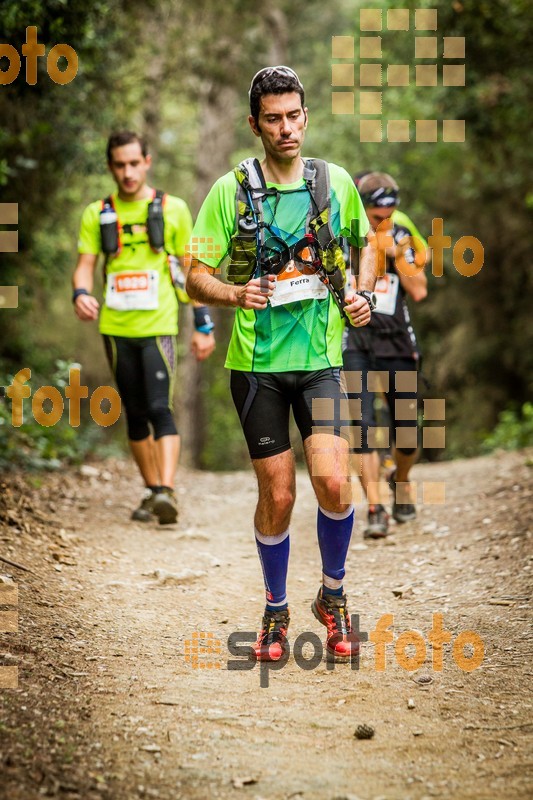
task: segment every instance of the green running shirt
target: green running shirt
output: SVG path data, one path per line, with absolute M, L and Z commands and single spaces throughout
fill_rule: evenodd
M 126 203 L 113 193 L 112 198 L 121 226 L 127 225 L 132 226 L 131 232 L 121 232 L 122 249 L 116 257 L 109 258 L 106 269 L 107 277 L 106 288 L 114 273 L 132 273 L 148 271 L 158 274 L 157 308 L 146 310 L 120 310 L 109 308 L 105 301 L 102 305 L 99 323 L 99 329 L 102 334 L 127 337 L 142 337 L 168 335 L 175 335 L 178 330 L 178 304 L 175 290 L 171 279 L 166 252 L 154 253 L 149 246 L 146 228 L 147 210 L 151 198 Z M 164 204 L 165 248 L 167 252 L 178 257 L 183 256 L 186 244 L 190 237 L 192 228 L 192 218 L 186 203 L 178 197 L 166 195 Z M 100 199 L 86 207 L 82 217 L 78 246 L 78 253 L 98 255 L 101 251 L 100 223 L 99 218 L 102 204 Z
M 234 370 L 264 372 L 309 371 L 342 366 L 341 342 L 344 323 L 329 292 L 324 299 L 306 299 L 275 307 L 269 305 L 261 310 L 237 308 L 225 366 Z M 208 266 L 223 269 L 227 263 L 231 237 L 236 227 L 236 179 L 232 170 L 220 178 L 213 186 L 200 209 L 190 245 L 191 253 Z M 280 237 L 290 246 L 300 240 L 306 232 L 306 221 L 310 204 L 310 196 L 303 178 L 295 183 L 279 185 L 267 182 L 268 187 L 277 189 L 279 194 L 263 199 L 263 218 L 268 227 L 265 238 L 270 234 Z M 369 226 L 362 202 L 351 178 L 344 168 L 328 163 L 331 189 L 331 224 L 335 237 L 345 236 L 355 248 L 363 247 Z

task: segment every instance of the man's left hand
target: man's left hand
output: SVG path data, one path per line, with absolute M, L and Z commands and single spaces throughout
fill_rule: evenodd
M 368 324 L 371 319 L 371 312 L 369 304 L 365 298 L 352 292 L 351 292 L 346 295 L 345 301 L 346 299 L 345 311 L 349 318 L 352 325 L 356 327 L 362 327 Z
M 208 358 L 214 350 L 216 345 L 215 342 L 215 338 L 213 333 L 207 334 L 196 331 L 192 334 L 191 341 L 191 351 L 199 362 Z

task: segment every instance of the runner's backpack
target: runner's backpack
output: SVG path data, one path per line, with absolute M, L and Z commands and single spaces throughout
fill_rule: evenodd
M 236 196 L 236 229 L 231 238 L 231 247 L 227 272 L 227 280 L 235 284 L 245 284 L 257 273 L 257 251 L 264 243 L 266 227 L 263 222 L 262 202 L 266 196 L 276 194 L 279 190 L 267 187 L 259 161 L 254 158 L 248 158 L 233 169 L 237 181 Z M 306 225 L 306 232 L 314 234 L 318 242 L 320 258 L 324 269 L 328 275 L 332 275 L 339 269 L 344 277 L 345 265 L 339 241 L 334 235 L 331 225 L 331 203 L 329 169 L 326 161 L 319 159 L 304 159 L 303 177 L 311 199 Z
M 106 276 L 106 269 L 109 258 L 119 253 L 122 249 L 121 238 L 122 232 L 131 233 L 131 225 L 121 226 L 113 202 L 111 194 L 103 200 L 100 215 L 100 231 L 102 251 L 105 255 L 104 270 L 104 280 Z M 153 252 L 160 253 L 165 250 L 164 225 L 164 207 L 166 194 L 160 190 L 154 190 L 153 198 L 148 205 L 146 225 L 149 244 Z M 176 290 L 179 301 L 184 304 L 189 302 L 189 298 L 185 291 L 185 278 L 176 255 L 167 252 L 167 260 L 172 281 Z
M 131 225 L 121 226 L 114 205 L 112 196 L 108 196 L 102 202 L 102 207 L 100 213 L 100 230 L 102 251 L 107 257 L 117 254 L 121 249 L 121 233 L 131 233 Z M 156 254 L 164 251 L 164 217 L 163 210 L 166 194 L 159 190 L 154 190 L 153 198 L 149 204 L 146 224 L 148 239 L 151 248 Z

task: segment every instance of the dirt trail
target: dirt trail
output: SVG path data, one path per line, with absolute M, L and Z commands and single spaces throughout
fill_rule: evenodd
M 417 521 L 396 527 L 387 542 L 362 542 L 363 514 L 359 506 L 345 580 L 352 613 L 360 614 L 361 631 L 371 631 L 384 613 L 394 614 L 394 635 L 416 630 L 427 640 L 433 613 L 440 613 L 454 640 L 462 631 L 475 630 L 486 646 L 482 666 L 471 673 L 458 669 L 450 645 L 444 645 L 442 672 L 433 671 L 430 644 L 424 665 L 410 673 L 397 662 L 394 645 L 387 645 L 385 671 L 375 670 L 375 645 L 365 644 L 358 671 L 341 664 L 328 671 L 325 660 L 306 672 L 292 656 L 282 670 L 262 674 L 269 687 L 261 688 L 259 666 L 243 671 L 228 669 L 227 636 L 233 631 L 256 631 L 263 604 L 262 581 L 251 530 L 256 489 L 251 473 L 218 474 L 181 471 L 179 492 L 181 514 L 178 526 L 165 527 L 129 523 L 128 515 L 138 496 L 138 481 L 128 461 L 96 465 L 97 477 L 68 473 L 30 482 L 21 478 L 4 483 L 0 507 L 0 555 L 33 570 L 29 573 L 0 561 L 0 573 L 15 580 L 19 590 L 19 631 L 0 637 L 0 665 L 19 666 L 19 689 L 0 689 L 1 798 L 27 800 L 42 797 L 124 800 L 139 798 L 237 798 L 262 800 L 421 800 L 425 798 L 528 798 L 532 797 L 530 625 L 532 484 L 531 452 L 415 467 L 417 481 L 446 481 L 446 505 L 420 507 Z M 305 474 L 298 475 L 298 499 L 292 524 L 289 587 L 292 643 L 303 631 L 324 635 L 309 609 L 321 575 L 315 529 L 316 506 Z M 196 634 L 212 634 L 213 653 L 199 651 L 197 664 L 186 651 Z M 359 723 L 372 724 L 376 733 L 371 741 L 358 741 L 352 734 Z M 398 586 L 404 587 L 402 598 L 392 593 Z M 4 577 L 0 592 L 11 585 Z

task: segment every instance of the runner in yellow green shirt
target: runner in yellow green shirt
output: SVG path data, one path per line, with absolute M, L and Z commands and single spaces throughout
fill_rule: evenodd
M 177 506 L 174 484 L 179 451 L 179 439 L 172 412 L 173 383 L 176 361 L 175 339 L 178 329 L 178 308 L 177 291 L 184 280 L 180 263 L 193 225 L 187 204 L 177 197 L 156 192 L 146 183 L 151 161 L 144 139 L 131 131 L 122 131 L 109 137 L 107 152 L 108 166 L 118 190 L 106 199 L 91 203 L 83 212 L 78 245 L 78 260 L 73 279 L 73 300 L 75 312 L 80 320 L 87 322 L 99 319 L 99 329 L 104 338 L 106 353 L 115 377 L 126 416 L 130 447 L 146 487 L 141 504 L 131 515 L 137 521 L 148 521 L 157 518 L 162 525 L 177 520 Z M 207 358 L 215 347 L 211 321 L 206 307 L 196 304 L 194 311 L 196 329 L 192 336 L 191 347 L 198 361 Z M 95 270 L 100 253 L 104 255 L 105 286 L 102 306 L 92 294 Z

